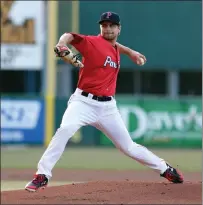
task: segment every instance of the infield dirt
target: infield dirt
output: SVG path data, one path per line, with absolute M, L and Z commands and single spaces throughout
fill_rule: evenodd
M 169 183 L 165 178 L 160 178 L 157 173 L 150 171 L 144 171 L 140 172 L 134 171 L 107 171 L 99 170 L 101 171 L 85 170 L 70 170 L 56 169 L 53 173 L 53 178 L 50 180 L 57 181 L 67 181 L 82 182 L 80 183 L 74 183 L 67 185 L 51 187 L 47 187 L 45 190 L 34 193 L 30 193 L 24 190 L 6 191 L 1 192 L 1 204 L 202 204 L 202 199 L 201 195 L 202 191 L 201 173 L 185 173 L 185 182 L 182 184 L 175 184 Z M 4 169 L 1 172 L 1 180 L 31 180 L 35 170 L 28 169 L 24 170 Z

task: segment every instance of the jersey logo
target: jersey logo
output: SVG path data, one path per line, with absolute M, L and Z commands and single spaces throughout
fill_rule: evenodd
M 115 68 L 120 68 L 119 62 L 118 60 L 118 65 L 116 62 L 112 61 L 111 57 L 109 56 L 108 55 L 105 61 L 104 66 L 105 67 L 109 64 L 110 67 Z

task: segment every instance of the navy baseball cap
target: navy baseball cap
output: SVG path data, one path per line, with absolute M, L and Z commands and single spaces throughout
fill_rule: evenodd
M 100 24 L 105 21 L 109 21 L 115 24 L 120 25 L 120 18 L 118 14 L 113 12 L 106 12 L 102 14 L 98 23 Z

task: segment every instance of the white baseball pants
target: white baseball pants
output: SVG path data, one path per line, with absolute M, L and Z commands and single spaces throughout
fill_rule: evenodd
M 101 102 L 91 99 L 92 95 L 90 94 L 86 97 L 81 95 L 82 90 L 77 88 L 76 90 L 70 98 L 68 102 L 68 106 L 63 116 L 61 124 L 59 129 L 57 130 L 50 143 L 40 160 L 38 164 L 38 169 L 37 174 L 45 174 L 48 178 L 52 178 L 52 170 L 55 165 L 60 158 L 64 150 L 69 139 L 73 136 L 75 132 L 83 126 L 91 125 L 102 131 L 114 144 L 115 146 L 125 154 L 130 157 L 144 165 L 149 167 L 162 174 L 167 168 L 165 161 L 154 154 L 144 147 L 132 141 L 132 140 L 117 108 L 116 102 L 114 98 L 110 101 L 105 102 Z

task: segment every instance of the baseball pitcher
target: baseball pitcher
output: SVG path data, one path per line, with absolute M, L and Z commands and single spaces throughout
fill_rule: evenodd
M 106 12 L 101 15 L 99 22 L 101 33 L 97 36 L 83 35 L 71 32 L 63 34 L 60 38 L 54 50 L 56 56 L 71 64 L 80 68 L 77 88 L 70 98 L 59 128 L 58 128 L 49 145 L 38 163 L 38 169 L 33 180 L 28 183 L 25 187 L 26 190 L 34 192 L 41 188 L 45 188 L 49 180 L 52 176 L 52 169 L 60 158 L 64 150 L 69 139 L 73 136 L 75 132 L 83 126 L 90 125 L 102 131 L 114 144 L 121 152 L 142 164 L 152 169 L 165 178 L 174 183 L 183 183 L 183 177 L 179 171 L 167 163 L 164 159 L 160 158 L 151 152 L 146 148 L 134 142 L 133 142 L 117 108 L 115 97 L 117 76 L 120 68 L 120 54 L 125 54 L 135 63 L 141 66 L 147 62 L 145 56 L 138 52 L 117 42 L 117 39 L 121 32 L 121 24 L 119 15 L 113 12 Z M 82 62 L 80 62 L 76 55 L 67 47 L 69 44 L 74 47 L 82 54 Z

